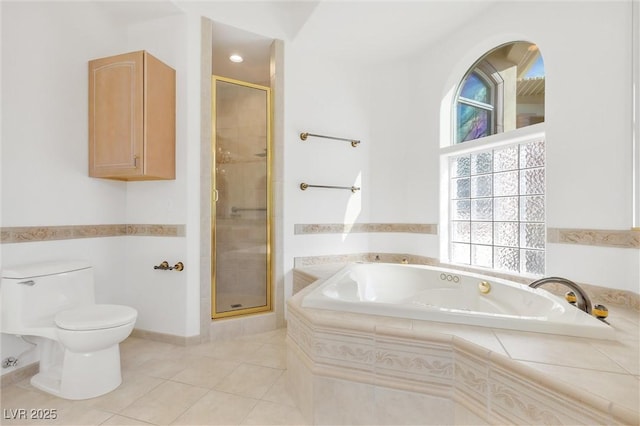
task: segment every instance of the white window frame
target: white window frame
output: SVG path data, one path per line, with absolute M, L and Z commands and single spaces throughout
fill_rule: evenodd
M 491 65 L 482 59 L 481 61 L 473 65 L 470 70 L 463 78 L 457 88 L 455 95 L 455 100 L 452 113 L 453 120 L 452 133 L 452 140 L 454 144 L 467 143 L 471 141 L 458 141 L 458 118 L 457 109 L 458 103 L 463 103 L 467 105 L 481 108 L 491 112 L 491 121 L 490 136 L 503 132 L 502 112 L 503 110 L 503 82 L 498 72 L 492 69 Z M 467 77 L 473 73 L 477 73 L 483 81 L 490 86 L 490 91 L 491 103 L 489 104 L 477 101 L 461 96 L 461 92 Z

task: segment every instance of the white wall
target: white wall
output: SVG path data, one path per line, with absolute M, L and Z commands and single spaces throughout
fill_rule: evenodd
M 294 41 L 285 48 L 285 146 L 284 231 L 285 271 L 289 271 L 293 265 L 293 257 L 366 252 L 368 248 L 368 235 L 361 234 L 293 235 L 294 224 L 305 223 L 344 223 L 369 222 L 372 188 L 371 183 L 372 171 L 368 162 L 373 143 L 371 115 L 371 104 L 376 101 L 373 77 L 356 64 L 343 63 L 319 57 Z M 355 148 L 348 142 L 310 137 L 303 142 L 298 135 L 303 132 L 361 140 L 360 144 Z M 354 194 L 350 190 L 313 188 L 302 191 L 298 185 L 303 182 L 314 185 L 347 186 L 362 187 Z M 291 295 L 291 280 L 285 280 L 285 297 Z
M 35 2 L 2 2 L 2 227 L 141 223 L 186 224 L 185 105 L 186 63 L 183 52 L 186 23 L 179 15 L 134 25 L 113 20 L 101 5 L 95 3 Z M 176 181 L 127 183 L 88 177 L 88 83 L 87 62 L 92 59 L 141 49 L 145 49 L 177 69 L 178 116 L 177 121 L 177 177 Z M 96 298 L 99 303 L 119 303 L 134 306 L 139 310 L 138 328 L 179 335 L 198 334 L 187 327 L 186 286 L 191 264 L 181 273 L 157 272 L 152 267 L 165 259 L 173 263 L 185 259 L 185 237 L 108 237 L 31 243 L 1 244 L 3 265 L 76 258 L 86 260 L 94 266 Z M 12 336 L 2 335 L 1 359 L 18 355 L 29 346 Z M 22 366 L 36 358 L 32 352 L 20 360 Z M 197 324 L 198 311 L 193 313 Z M 12 371 L 4 368 L 2 374 Z
M 582 2 L 578 8 L 575 2 L 500 2 L 473 23 L 432 45 L 417 65 L 418 81 L 410 83 L 424 96 L 414 104 L 424 121 L 413 121 L 421 129 L 422 137 L 414 141 L 411 149 L 426 154 L 409 157 L 405 169 L 438 169 L 438 146 L 449 131 L 447 123 L 439 123 L 442 100 L 461 78 L 473 62 L 493 47 L 508 41 L 525 40 L 538 44 L 544 57 L 546 76 L 547 196 L 546 203 L 547 227 L 629 230 L 632 226 L 631 95 L 631 2 Z M 547 244 L 547 274 L 564 276 L 597 285 L 640 292 L 640 267 L 637 250 Z M 438 199 L 438 190 L 430 185 L 425 193 L 423 184 L 419 180 L 411 182 L 410 190 L 434 202 Z M 425 145 L 432 147 L 426 153 Z
M 433 87 L 426 83 L 431 81 L 420 73 L 414 58 L 407 58 L 400 61 L 387 62 L 367 69 L 376 71 L 374 90 L 376 102 L 372 102 L 372 146 L 370 152 L 370 167 L 372 171 L 370 222 L 424 223 L 435 224 L 439 219 L 439 205 L 438 201 L 439 175 L 438 148 L 437 144 L 438 124 L 430 107 L 435 107 L 433 100 L 437 98 Z M 371 234 L 369 252 L 407 253 L 438 258 L 438 235 L 396 234 Z
M 87 77 L 87 61 L 111 53 L 124 45 L 125 37 L 92 4 L 2 3 L 2 227 L 125 223 L 126 188 L 124 183 L 88 178 Z M 121 303 L 123 294 L 125 241 L 120 236 L 111 238 L 72 240 L 1 245 L 3 266 L 65 258 L 85 259 L 95 266 L 96 297 L 99 302 Z M 12 336 L 2 335 L 1 358 L 17 355 L 29 346 Z M 19 361 L 25 366 L 36 354 L 29 354 Z
M 88 178 L 87 77 L 87 61 L 114 52 L 114 46 L 124 46 L 124 36 L 100 16 L 99 11 L 89 3 L 73 6 L 67 3 L 11 3 L 2 3 L 2 55 L 3 59 L 2 82 L 3 213 L 3 226 L 14 226 L 124 223 L 125 184 L 119 182 Z
M 126 183 L 126 223 L 137 224 L 187 224 L 187 197 L 190 190 L 187 180 L 187 75 L 187 56 L 185 47 L 187 43 L 187 19 L 183 14 L 135 23 L 127 27 L 127 51 L 145 50 L 176 70 L 176 179 L 167 181 L 152 181 L 130 182 Z M 125 282 L 127 303 L 138 310 L 139 316 L 136 327 L 140 329 L 181 336 L 199 335 L 199 328 L 193 326 L 199 317 L 198 309 L 186 310 L 188 287 L 196 285 L 198 266 L 187 260 L 186 236 L 176 237 L 133 237 L 127 240 L 125 269 L 126 273 Z M 182 272 L 154 270 L 153 266 L 165 260 L 172 266 L 179 261 L 186 265 Z
M 92 3 L 2 3 L 2 226 L 125 223 L 186 223 L 187 238 L 125 237 L 1 245 L 4 264 L 55 257 L 85 257 L 96 266 L 98 301 L 130 304 L 140 309 L 139 327 L 159 332 L 188 336 L 198 333 L 199 313 L 199 140 L 200 101 L 199 84 L 199 15 L 273 38 L 285 39 L 285 72 L 284 269 L 287 273 L 286 298 L 291 294 L 290 271 L 296 256 L 376 251 L 405 252 L 438 257 L 438 236 L 401 234 L 293 235 L 294 223 L 401 222 L 437 223 L 439 219 L 439 161 L 441 100 L 479 56 L 504 41 L 526 39 L 540 45 L 547 67 L 547 107 L 548 185 L 547 214 L 549 227 L 629 229 L 631 224 L 630 2 L 532 2 L 502 2 L 462 30 L 424 49 L 423 55 L 388 64 L 382 57 L 375 66 L 356 61 L 339 62 L 322 56 L 293 37 L 300 27 L 288 25 L 284 8 L 238 2 L 193 3 L 185 6 L 187 18 L 177 16 L 128 26 L 114 21 Z M 126 183 L 87 178 L 87 60 L 144 47 L 178 70 L 177 175 L 176 181 Z M 635 250 L 548 244 L 548 272 L 599 285 L 639 291 L 640 255 Z M 303 131 L 362 139 L 357 149 L 347 143 L 311 138 L 302 143 L 297 135 Z M 310 189 L 303 192 L 297 187 L 301 181 L 313 184 L 362 185 L 361 192 Z M 153 271 L 152 266 L 165 259 L 171 263 L 188 258 L 185 273 Z M 2 335 L 2 359 L 22 349 L 19 343 Z
M 442 101 L 476 59 L 495 46 L 512 40 L 528 40 L 539 44 L 547 67 L 547 219 L 549 227 L 612 229 L 628 230 L 631 226 L 630 51 L 631 2 L 600 2 L 537 2 L 500 2 L 456 33 L 448 35 L 415 55 L 393 63 L 383 58 L 368 58 L 366 63 L 356 58 L 340 61 L 325 56 L 295 37 L 285 40 L 285 203 L 284 270 L 290 272 L 294 257 L 368 251 L 406 252 L 439 258 L 439 236 L 397 234 L 293 235 L 294 223 L 393 222 L 439 223 L 440 217 L 440 147 L 442 136 L 450 131 L 440 124 Z M 639 292 L 640 255 L 635 250 L 548 244 L 548 273 L 563 275 L 584 282 Z M 259 23 L 245 16 L 241 5 L 229 8 L 207 11 L 209 18 L 271 37 L 281 37 L 282 23 L 272 17 Z M 363 190 L 355 196 L 328 190 L 298 190 L 299 183 L 350 184 L 362 172 Z M 363 139 L 357 150 L 336 142 L 313 139 L 301 143 L 297 135 L 302 131 L 348 136 Z M 291 294 L 289 273 L 285 295 Z M 568 266 L 579 263 L 585 266 L 578 268 Z M 594 259 L 607 259 L 603 262 L 588 262 Z

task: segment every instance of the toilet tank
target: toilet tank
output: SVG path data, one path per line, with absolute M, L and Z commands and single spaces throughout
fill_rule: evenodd
M 3 269 L 0 284 L 0 305 L 1 315 L 0 326 L 2 332 L 15 334 L 28 333 L 29 328 L 52 327 L 54 323 L 54 316 L 60 311 L 83 305 L 95 303 L 93 269 L 89 263 L 82 261 L 61 261 L 14 266 Z

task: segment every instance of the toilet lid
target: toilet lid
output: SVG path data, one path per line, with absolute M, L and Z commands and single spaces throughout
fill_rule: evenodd
M 131 307 L 119 305 L 97 304 L 93 304 L 62 311 L 55 316 L 55 324 L 62 329 L 79 331 L 82 330 L 95 330 L 116 327 L 135 321 L 137 315 L 137 311 Z

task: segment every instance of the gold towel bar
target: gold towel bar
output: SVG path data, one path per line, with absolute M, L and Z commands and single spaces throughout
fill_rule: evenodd
M 304 191 L 308 188 L 319 188 L 340 189 L 347 189 L 354 193 L 362 188 L 359 187 L 351 186 L 352 187 L 338 186 L 316 185 L 313 185 L 305 183 L 301 183 L 299 187 L 300 187 L 300 189 Z
M 314 134 L 306 132 L 302 133 L 300 133 L 300 139 L 304 141 L 306 141 L 309 136 L 323 138 L 337 140 L 345 141 L 350 142 L 352 147 L 357 147 L 359 143 L 360 145 L 360 140 L 356 140 L 344 138 L 329 136 Z

